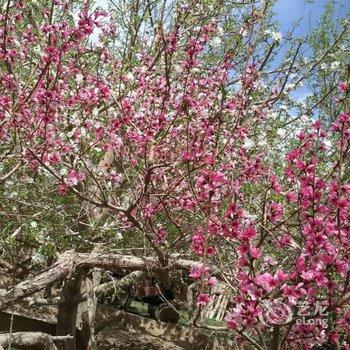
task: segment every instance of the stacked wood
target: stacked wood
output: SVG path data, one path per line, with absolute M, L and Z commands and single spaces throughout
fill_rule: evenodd
M 212 288 L 211 292 L 212 298 L 205 307 L 202 311 L 201 317 L 204 321 L 204 319 L 214 319 L 218 321 L 224 321 L 225 317 L 226 317 L 227 311 L 229 304 L 229 291 L 226 284 L 218 280 L 218 283 Z
M 214 319 L 218 321 L 223 321 L 226 316 L 228 303 L 228 298 L 224 295 L 215 295 L 216 296 L 213 296 L 211 302 L 210 300 L 204 309 L 203 308 L 202 315 L 202 319 Z

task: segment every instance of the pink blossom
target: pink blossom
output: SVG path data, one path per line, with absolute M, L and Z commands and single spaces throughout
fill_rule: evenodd
M 202 264 L 198 264 L 198 265 L 191 267 L 190 272 L 190 277 L 196 280 L 201 279 L 199 278 L 205 277 L 209 275 L 209 271 L 210 269 Z
M 156 234 L 156 238 L 152 241 L 157 244 L 164 244 L 167 238 L 168 234 L 167 230 L 163 228 L 158 230 L 157 230 Z
M 72 170 L 69 170 L 67 178 L 66 183 L 69 187 L 73 187 L 75 186 L 85 178 L 84 174 L 81 173 L 74 169 L 70 169 Z
M 333 343 L 337 343 L 340 337 L 340 334 L 337 332 L 335 331 L 331 333 L 329 337 L 330 341 Z
M 281 237 L 280 242 L 281 246 L 285 246 L 291 244 L 292 242 L 292 240 L 290 236 L 291 235 L 285 234 Z
M 236 330 L 238 326 L 238 322 L 237 324 L 235 315 L 230 313 L 226 318 L 226 323 L 228 328 L 232 330 Z
M 348 88 L 348 86 L 346 82 L 340 82 L 338 85 L 338 87 L 339 91 L 343 93 L 347 92 Z
M 281 287 L 281 289 L 283 293 L 283 296 L 287 298 L 290 304 L 295 305 L 300 297 L 300 293 L 296 290 L 296 288 L 285 285 Z
M 56 153 L 52 153 L 47 156 L 48 160 L 49 161 L 51 165 L 56 165 L 60 162 L 61 158 L 60 154 Z
M 269 206 L 269 212 L 268 217 L 272 222 L 276 222 L 280 220 L 282 217 L 284 213 L 284 208 L 282 204 L 275 202 L 271 202 Z
M 286 197 L 288 201 L 293 202 L 297 202 L 297 195 L 294 193 L 290 191 L 289 191 L 286 193 Z
M 264 273 L 256 276 L 255 279 L 256 283 L 263 288 L 268 291 L 271 291 L 276 284 L 274 277 L 269 273 L 267 272 Z
M 66 184 L 59 184 L 58 189 L 58 193 L 61 195 L 65 195 L 67 193 L 68 189 L 68 188 Z
M 310 270 L 306 272 L 304 271 L 302 271 L 301 275 L 304 280 L 309 281 L 313 280 L 315 276 L 315 275 L 314 271 Z
M 250 254 L 253 259 L 259 259 L 262 254 L 262 253 L 260 249 L 261 248 L 253 247 L 250 250 Z
M 217 285 L 217 281 L 216 277 L 213 277 L 213 276 L 209 278 L 207 282 L 210 287 L 215 287 Z
M 256 231 L 254 227 L 252 226 L 250 226 L 242 232 L 241 239 L 249 241 L 250 240 L 256 236 Z
M 145 217 L 149 219 L 150 218 L 152 217 L 155 211 L 155 208 L 151 205 L 153 204 L 149 203 L 145 206 L 144 211 Z
M 274 281 L 278 283 L 285 281 L 288 277 L 288 273 L 283 272 L 283 270 L 279 269 L 278 269 L 275 274 L 274 277 Z
M 197 298 L 196 305 L 199 306 L 205 306 L 208 302 L 209 300 L 210 302 L 211 298 L 208 294 L 202 293 L 200 293 Z
M 205 239 L 204 235 L 202 231 L 198 230 L 196 234 L 193 235 L 192 240 L 192 248 L 193 250 L 197 255 L 202 256 L 205 254 L 210 255 L 208 256 L 215 254 L 215 248 L 210 246 L 205 249 Z

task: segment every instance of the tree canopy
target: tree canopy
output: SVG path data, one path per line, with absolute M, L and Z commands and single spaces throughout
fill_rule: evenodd
M 187 302 L 188 324 L 194 327 L 206 327 L 199 315 L 214 297 L 213 290 L 218 283 L 223 285 L 230 306 L 222 328 L 242 346 L 249 344 L 257 349 L 313 349 L 327 343 L 338 349 L 350 349 L 350 186 L 349 177 L 350 129 L 349 94 L 349 18 L 334 19 L 334 2 L 328 3 L 317 27 L 304 36 L 294 36 L 294 30 L 281 34 L 273 13 L 276 0 L 225 1 L 110 0 L 107 11 L 90 1 L 68 0 L 3 0 L 0 17 L 0 198 L 0 265 L 13 281 L 9 284 L 3 283 L 0 304 L 3 310 L 49 288 L 59 302 L 57 336 L 73 336 L 62 346 L 75 347 L 76 311 L 80 302 L 74 299 L 96 268 L 116 273 L 121 278 L 136 270 L 156 277 L 165 288 L 178 285 L 195 296 Z M 302 100 L 295 97 L 302 86 L 310 93 Z

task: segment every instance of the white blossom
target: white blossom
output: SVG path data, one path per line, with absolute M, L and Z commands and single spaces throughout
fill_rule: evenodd
M 134 76 L 132 72 L 128 72 L 126 75 L 126 78 L 130 81 L 134 80 L 135 77 Z
M 7 2 L 4 2 L 3 6 L 2 7 L 2 12 L 5 13 L 8 5 Z M 9 3 L 9 8 L 11 5 L 11 0 Z
M 271 112 L 269 115 L 269 118 L 274 119 L 276 119 L 278 116 L 279 115 L 275 112 Z
M 277 130 L 276 135 L 280 138 L 284 138 L 286 134 L 286 129 L 280 128 L 278 129 Z
M 83 78 L 84 78 L 82 74 L 78 73 L 80 74 L 77 74 L 75 80 L 78 85 L 81 85 L 82 81 L 83 83 Z
M 87 133 L 87 132 L 86 128 L 82 127 L 81 129 L 80 127 L 81 135 L 82 137 L 86 137 Z
M 340 67 L 340 63 L 339 61 L 335 61 L 331 63 L 330 68 L 331 70 L 335 70 L 339 68 Z
M 329 140 L 325 140 L 324 143 L 324 144 L 326 147 L 328 151 L 331 147 L 332 145 L 332 142 Z
M 222 27 L 220 26 L 218 26 L 217 29 L 218 35 L 220 36 L 224 35 L 224 31 Z
M 264 138 L 259 138 L 258 142 L 258 146 L 264 147 L 268 145 L 267 140 Z
M 288 109 L 289 108 L 285 105 L 281 105 L 279 108 L 281 109 L 279 110 L 287 111 Z
M 98 114 L 98 109 L 96 108 L 95 107 L 92 111 L 92 114 L 95 118 Z
M 36 264 L 40 264 L 45 262 L 45 257 L 43 255 L 39 253 L 35 253 L 32 257 L 32 262 Z
M 30 184 L 34 183 L 34 179 L 30 177 L 27 177 L 25 181 L 26 183 Z
M 248 150 L 254 146 L 254 141 L 248 138 L 247 138 L 244 143 L 243 146 L 243 148 L 249 149 Z
M 282 34 L 279 32 L 273 32 L 271 33 L 271 37 L 272 37 L 274 41 L 278 42 L 282 40 Z
M 222 41 L 220 37 L 216 37 L 212 39 L 210 43 L 210 45 L 214 48 L 216 48 L 220 47 L 220 46 L 222 42 Z
M 310 118 L 309 117 L 308 115 L 302 115 L 300 118 L 300 120 L 304 123 L 308 122 Z
M 32 221 L 31 220 L 30 225 L 32 228 L 36 228 L 38 225 L 36 221 Z
M 242 36 L 245 37 L 248 35 L 248 32 L 245 28 L 241 33 Z

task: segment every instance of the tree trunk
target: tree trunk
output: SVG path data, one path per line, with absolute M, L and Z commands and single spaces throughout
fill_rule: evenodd
M 280 348 L 280 327 L 279 325 L 275 325 L 273 328 L 272 337 L 271 346 L 271 350 L 279 350 Z
M 57 324 L 56 333 L 59 336 L 68 334 L 74 337 L 60 346 L 60 350 L 76 350 L 76 333 L 77 313 L 80 297 L 81 299 L 81 290 L 82 272 L 79 270 L 75 270 L 69 277 L 65 282 L 62 288 L 60 298 L 60 302 L 58 310 Z
M 85 280 L 85 285 L 86 297 L 87 301 L 83 304 L 79 305 L 85 309 L 82 313 L 82 331 L 85 345 L 86 349 L 91 350 L 97 350 L 97 345 L 95 337 L 95 321 L 97 305 L 97 297 L 95 292 L 96 288 L 100 285 L 101 277 L 101 270 L 96 271 L 92 272 L 92 278 L 88 277 Z

